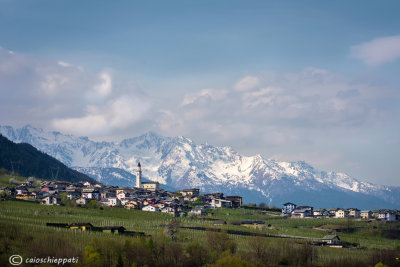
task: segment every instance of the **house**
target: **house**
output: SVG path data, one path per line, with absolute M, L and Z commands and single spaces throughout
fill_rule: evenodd
M 151 196 L 152 191 L 142 188 L 138 188 L 135 193 L 137 193 L 135 194 L 139 197 L 144 197 Z
M 28 200 L 32 200 L 36 199 L 37 195 L 36 192 L 24 192 L 26 193 L 18 194 L 16 195 L 16 199 Z
M 29 187 L 31 188 L 34 187 L 32 181 L 25 181 L 27 182 L 20 183 L 20 186 Z
M 115 192 L 116 195 L 120 194 L 121 192 L 132 193 L 133 193 L 137 190 L 132 188 L 126 187 L 120 187 L 116 189 Z
M 112 207 L 121 205 L 121 201 L 117 198 L 116 197 L 112 198 L 113 197 L 106 199 L 101 202 L 106 203 L 107 206 Z
M 345 218 L 349 216 L 349 211 L 345 209 L 340 209 L 336 210 L 335 214 L 335 218 Z
M 113 233 L 111 234 L 117 233 L 121 234 L 125 232 L 125 228 L 122 226 L 106 226 L 101 228 L 102 232 L 107 233 Z
M 213 208 L 229 207 L 228 208 L 232 207 L 232 202 L 224 199 L 212 199 L 211 204 L 210 202 L 210 207 Z
M 94 185 L 89 182 L 85 182 L 84 181 L 83 186 L 87 188 L 92 187 L 94 187 L 92 186 Z
M 61 203 L 61 198 L 59 196 L 55 196 L 51 195 L 46 197 L 45 196 L 42 200 L 41 198 L 41 204 L 48 205 L 60 205 Z
M 328 209 L 329 215 L 329 217 L 335 217 L 337 209 L 338 210 L 340 209 L 338 208 L 330 208 L 332 209 Z
M 121 200 L 121 199 L 125 198 L 134 197 L 135 195 L 135 193 L 131 191 L 122 190 L 124 191 L 117 190 L 119 192 L 116 195 L 117 198 Z
M 175 217 L 179 217 L 179 213 L 176 208 L 177 207 L 166 206 L 165 207 L 161 209 L 161 212 L 169 214 L 174 216 Z
M 191 215 L 199 215 L 197 216 L 205 215 L 206 213 L 204 206 L 196 206 L 198 207 L 194 207 L 191 211 L 190 210 L 188 214 Z
M 368 210 L 369 211 L 361 211 L 360 214 L 361 218 L 364 219 L 370 219 L 372 216 L 372 212 Z
M 283 204 L 282 213 L 282 215 L 287 216 L 291 214 L 296 208 L 296 204 L 290 202 L 286 202 L 288 203 Z
M 361 213 L 360 210 L 359 210 L 356 208 L 350 208 L 346 210 L 350 213 L 349 214 L 348 213 L 349 217 L 355 218 L 359 218 L 361 217 Z
M 156 203 L 158 204 L 153 204 L 153 205 L 158 207 L 160 210 L 166 206 L 166 204 L 162 203 Z
M 232 207 L 234 208 L 238 208 L 242 206 L 242 197 L 240 196 L 226 196 L 226 198 L 225 199 L 232 202 Z
M 7 196 L 15 196 L 16 192 L 14 187 L 8 188 L 10 187 L 6 187 L 2 189 L 4 190 L 4 191 Z
M 70 183 L 65 181 L 57 181 L 59 182 L 54 182 L 53 186 L 59 191 L 65 191 L 67 187 Z
M 130 200 L 130 201 L 124 204 L 124 207 L 128 209 L 141 209 L 143 205 L 141 201 L 139 200 Z
M 86 231 L 91 230 L 93 229 L 93 225 L 89 223 L 73 223 L 69 225 L 69 228 L 72 230 L 77 230 Z
M 325 209 L 322 208 L 315 210 L 314 211 L 313 213 L 314 217 L 329 217 L 330 213 Z
M 24 194 L 28 192 L 28 189 L 24 186 L 20 186 L 15 188 L 16 194 L 16 195 L 20 195 Z
M 94 200 L 100 200 L 100 194 L 98 190 L 92 189 L 83 189 L 82 193 L 82 197 Z
M 101 199 L 104 199 L 112 197 L 116 197 L 116 194 L 114 190 L 114 192 L 110 191 L 102 191 L 100 194 Z
M 326 244 L 327 245 L 339 245 L 340 243 L 340 238 L 336 235 L 327 235 L 322 238 L 322 242 Z
M 124 205 L 129 202 L 133 200 L 136 200 L 136 197 L 125 197 L 127 198 L 123 198 L 119 199 L 121 203 L 121 205 Z
M 313 215 L 313 207 L 309 206 L 299 206 L 291 212 L 293 213 L 291 214 L 292 218 L 311 218 Z
M 88 204 L 90 200 L 86 198 L 81 198 L 83 197 L 76 199 L 76 204 L 81 205 L 86 205 Z
M 388 221 L 396 221 L 397 217 L 395 212 L 391 211 L 383 211 L 379 213 L 378 218 L 378 219 Z
M 68 199 L 77 199 L 81 197 L 81 193 L 78 191 L 71 191 L 67 192 L 67 195 Z
M 157 212 L 160 211 L 158 207 L 153 205 L 147 205 L 143 207 L 142 210 L 145 211 Z
M 223 198 L 223 193 L 221 192 L 213 192 L 215 193 L 205 194 L 204 193 L 204 197 L 210 199 L 223 199 L 224 197 Z
M 200 190 L 196 188 L 191 188 L 193 189 L 184 189 L 177 192 L 179 193 L 184 197 L 188 196 L 192 197 L 199 196 L 199 194 Z
M 155 191 L 159 190 L 159 182 L 142 182 L 141 185 L 142 183 L 142 188 L 146 190 L 153 191 Z

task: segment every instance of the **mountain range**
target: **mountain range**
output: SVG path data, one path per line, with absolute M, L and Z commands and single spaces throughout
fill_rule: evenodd
M 15 142 L 22 142 L 27 143 L 52 156 L 74 169 L 84 173 L 104 184 L 124 186 L 134 186 L 136 178 L 135 174 L 137 163 L 141 161 L 143 176 L 148 180 L 160 182 L 166 189 L 173 190 L 187 188 L 199 188 L 203 193 L 212 192 L 222 192 L 226 195 L 241 195 L 245 203 L 254 202 L 264 202 L 269 205 L 280 206 L 284 203 L 289 201 L 297 204 L 328 208 L 333 207 L 356 207 L 362 209 L 391 208 L 400 208 L 400 187 L 380 185 L 360 181 L 344 173 L 320 171 L 303 161 L 291 162 L 278 161 L 264 158 L 260 155 L 250 156 L 242 156 L 230 147 L 220 147 L 204 144 L 198 145 L 188 138 L 182 137 L 164 137 L 152 132 L 117 142 L 93 141 L 88 138 L 47 131 L 27 125 L 21 128 L 15 129 L 10 126 L 0 126 L 0 134 Z

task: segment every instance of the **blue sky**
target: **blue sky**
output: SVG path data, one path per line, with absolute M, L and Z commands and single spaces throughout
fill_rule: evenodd
M 400 34 L 399 1 L 120 1 L 0 1 L 0 89 L 6 97 L 0 99 L 0 124 L 19 126 L 26 124 L 102 139 L 115 140 L 152 130 L 164 135 L 184 135 L 199 143 L 206 142 L 216 145 L 229 145 L 245 155 L 261 154 L 266 157 L 282 160 L 306 160 L 319 169 L 343 171 L 361 180 L 400 186 L 398 171 L 400 140 L 399 136 Z

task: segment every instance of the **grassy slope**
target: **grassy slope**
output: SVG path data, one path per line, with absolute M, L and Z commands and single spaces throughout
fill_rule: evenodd
M 16 186 L 12 184 L 10 184 L 10 179 L 14 178 L 14 176 L 6 175 L 0 175 L 0 186 L 3 187 L 9 186 L 7 187 Z M 16 176 L 15 179 L 16 181 L 21 182 L 25 181 L 27 178 L 19 176 Z

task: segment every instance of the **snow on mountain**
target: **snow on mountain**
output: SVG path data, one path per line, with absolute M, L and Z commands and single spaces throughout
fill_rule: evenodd
M 175 189 L 198 187 L 203 192 L 222 192 L 227 195 L 237 194 L 243 196 L 245 202 L 263 202 L 280 206 L 283 202 L 290 201 L 303 204 L 328 207 L 339 206 L 345 207 L 374 208 L 384 207 L 391 208 L 400 207 L 400 187 L 392 187 L 361 182 L 343 173 L 319 171 L 303 161 L 293 162 L 285 162 L 266 159 L 259 155 L 251 156 L 242 156 L 229 147 L 216 147 L 205 144 L 197 145 L 190 139 L 183 137 L 164 137 L 152 132 L 118 142 L 99 142 L 93 141 L 86 137 L 77 137 L 56 132 L 48 132 L 28 125 L 19 129 L 15 129 L 9 126 L 0 126 L 0 134 L 15 142 L 25 142 L 58 159 L 67 165 L 95 178 L 102 183 L 124 186 L 134 186 L 136 178 L 135 174 L 138 161 L 141 161 L 144 177 Z

